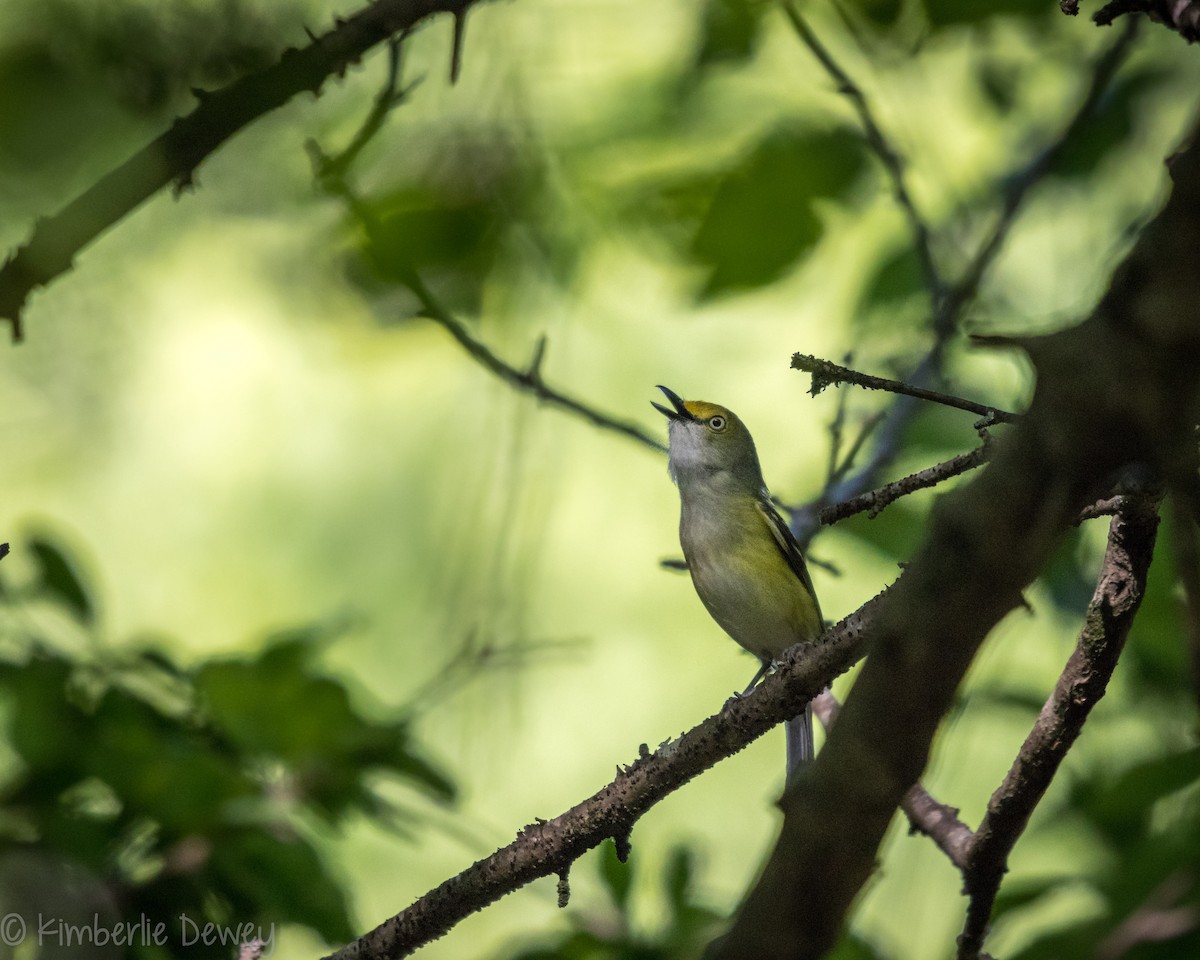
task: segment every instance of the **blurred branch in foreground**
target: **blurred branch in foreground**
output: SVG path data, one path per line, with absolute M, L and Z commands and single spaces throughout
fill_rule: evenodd
M 38 222 L 31 236 L 0 268 L 0 318 L 9 320 L 14 339 L 21 339 L 21 313 L 32 290 L 49 283 L 70 269 L 77 254 L 89 243 L 167 185 L 174 183 L 177 194 L 193 186 L 196 167 L 235 133 L 305 90 L 317 95 L 330 76 L 340 76 L 374 46 L 438 13 L 451 13 L 459 21 L 476 0 L 375 0 L 305 47 L 287 49 L 272 67 L 244 76 L 218 91 L 193 91 L 200 102 L 193 112 L 176 120 L 168 130 L 95 183 L 57 213 Z
M 970 898 L 965 925 L 958 946 L 958 960 L 979 960 L 993 905 L 1007 869 L 1007 860 L 1096 703 L 1103 697 L 1145 591 L 1158 523 L 1157 501 L 1125 496 L 1110 525 L 1108 544 L 1084 625 L 1072 655 L 1001 786 L 994 792 L 979 828 L 974 832 L 957 818 L 957 810 L 933 799 L 919 783 L 907 790 L 900 804 L 914 829 L 929 836 L 963 874 L 965 892 Z M 832 728 L 841 706 L 827 690 L 814 700 L 814 711 L 828 731 Z
M 879 846 L 896 808 L 924 770 L 934 738 L 977 651 L 998 622 L 1022 602 L 1022 591 L 1043 569 L 1084 505 L 1094 501 L 1096 489 L 1124 465 L 1143 462 L 1164 475 L 1192 474 L 1198 463 L 1190 413 L 1200 408 L 1200 299 L 1191 257 L 1200 223 L 1200 143 L 1194 140 L 1170 162 L 1173 185 L 1168 200 L 1115 271 L 1108 290 L 1089 318 L 1075 327 L 1024 342 L 1037 372 L 1037 387 L 1029 409 L 997 443 L 992 463 L 976 479 L 938 500 L 930 516 L 927 536 L 873 617 L 869 654 L 824 749 L 783 796 L 784 821 L 777 846 L 716 955 L 725 957 L 816 958 L 831 949 L 849 908 L 876 867 Z M 804 912 L 788 908 L 800 898 L 803 884 Z

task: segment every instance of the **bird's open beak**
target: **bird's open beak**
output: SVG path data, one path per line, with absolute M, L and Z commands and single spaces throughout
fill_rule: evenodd
M 658 384 L 658 388 L 671 403 L 674 409 L 669 409 L 651 400 L 652 405 L 660 412 L 671 420 L 691 421 L 695 419 L 691 413 L 687 410 L 683 399 L 667 387 Z

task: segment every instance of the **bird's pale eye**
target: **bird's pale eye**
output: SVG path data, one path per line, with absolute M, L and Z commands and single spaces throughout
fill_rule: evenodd
M 726 425 L 726 420 L 723 416 L 715 415 L 708 420 L 709 427 L 715 431 L 720 431 L 724 429 Z

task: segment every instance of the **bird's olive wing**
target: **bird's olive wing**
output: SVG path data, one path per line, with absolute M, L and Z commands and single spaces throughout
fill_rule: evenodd
M 785 521 L 768 501 L 759 501 L 756 505 L 766 524 L 790 568 L 807 590 L 817 608 L 818 622 L 823 624 L 815 591 L 801 550 Z

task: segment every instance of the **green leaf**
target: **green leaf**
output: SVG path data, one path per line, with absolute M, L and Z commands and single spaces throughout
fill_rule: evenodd
M 217 888 L 230 894 L 235 901 L 253 905 L 254 915 L 264 924 L 296 923 L 317 931 L 329 944 L 350 941 L 356 934 L 344 893 L 324 862 L 309 844 L 297 837 L 282 839 L 260 830 L 244 830 L 215 845 L 212 864 Z
M 874 275 L 865 285 L 863 303 L 866 308 L 877 307 L 891 310 L 919 296 L 928 298 L 929 294 L 925 286 L 924 277 L 915 248 L 910 245 L 897 250 L 878 264 Z
M 625 912 L 633 881 L 632 865 L 628 863 L 621 863 L 617 856 L 615 843 L 603 843 L 600 850 L 598 865 L 598 872 L 614 903 L 621 912 Z
M 380 769 L 422 786 L 443 801 L 454 795 L 454 785 L 414 750 L 407 725 L 402 722 L 374 722 L 357 712 L 342 684 L 320 675 L 309 665 L 313 648 L 311 635 L 293 633 L 267 649 L 254 661 L 226 660 L 207 664 L 197 673 L 196 688 L 208 710 L 214 727 L 251 756 L 275 758 L 289 767 L 306 799 L 334 818 L 352 809 L 374 808 L 365 774 Z
M 1052 175 L 1070 179 L 1086 178 L 1121 145 L 1131 139 L 1141 116 L 1143 99 L 1172 77 L 1168 70 L 1155 66 L 1147 66 L 1121 73 L 1098 105 L 1098 109 L 1089 116 L 1056 159 L 1051 171 Z
M 812 206 L 817 199 L 843 196 L 855 183 L 864 165 L 863 143 L 856 135 L 843 130 L 819 132 L 783 128 L 773 131 L 720 182 L 691 246 L 694 259 L 710 267 L 709 279 L 702 296 L 709 297 L 722 292 L 761 286 L 778 279 L 816 245 L 824 230 Z
M 757 48 L 761 31 L 762 15 L 767 6 L 759 0 L 707 0 L 704 10 L 699 49 L 696 56 L 697 66 L 707 66 L 718 63 L 742 61 L 750 58 Z
M 62 604 L 83 624 L 91 625 L 94 619 L 94 609 L 88 591 L 74 566 L 56 545 L 41 537 L 35 536 L 30 539 L 29 548 L 35 557 L 39 568 L 37 589 L 52 599 Z

